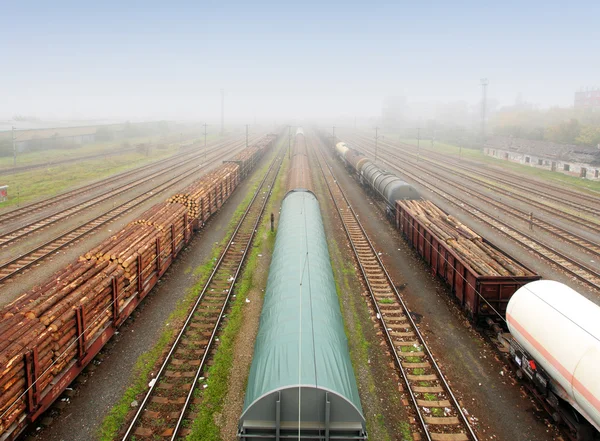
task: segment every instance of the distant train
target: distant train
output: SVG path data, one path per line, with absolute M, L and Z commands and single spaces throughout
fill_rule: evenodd
M 392 219 L 394 216 L 395 205 L 397 200 L 409 200 L 420 199 L 420 195 L 412 186 L 393 174 L 384 170 L 357 151 L 348 147 L 343 141 L 336 144 L 336 151 L 346 166 L 355 172 L 359 177 L 361 183 L 368 186 L 386 202 L 387 213 Z
M 528 382 L 530 389 L 540 400 L 556 421 L 566 424 L 571 430 L 573 439 L 580 441 L 600 440 L 600 307 L 565 285 L 555 281 L 541 280 L 524 285 L 510 298 L 506 314 L 510 335 L 500 334 L 508 342 L 511 358 L 516 366 L 518 376 Z
M 289 173 L 288 192 L 283 200 L 274 250 L 271 261 L 258 334 L 256 340 L 243 409 L 238 426 L 238 436 L 242 441 L 286 439 L 321 440 L 363 440 L 367 438 L 366 427 L 348 347 L 318 200 L 309 189 L 311 185 L 304 133 L 298 130 Z

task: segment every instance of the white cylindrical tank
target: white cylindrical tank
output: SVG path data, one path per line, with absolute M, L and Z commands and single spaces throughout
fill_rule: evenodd
M 506 317 L 511 334 L 559 386 L 558 391 L 566 393 L 571 404 L 583 414 L 597 429 L 600 425 L 600 307 L 567 286 L 558 282 L 546 280 L 540 280 L 528 284 L 517 290 L 510 300 L 507 309 Z M 561 386 L 565 391 L 560 391 Z
M 346 153 L 349 149 L 348 148 L 344 142 L 340 142 L 336 144 L 336 150 L 338 154 L 339 154 L 341 158 L 344 158 Z

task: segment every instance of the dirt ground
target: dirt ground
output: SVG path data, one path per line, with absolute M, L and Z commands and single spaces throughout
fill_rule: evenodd
M 139 356 L 153 347 L 159 337 L 164 323 L 178 302 L 197 282 L 200 275 L 194 276 L 194 269 L 204 264 L 211 255 L 213 245 L 221 241 L 225 235 L 230 220 L 240 203 L 244 200 L 253 180 L 252 177 L 243 181 L 232 196 L 220 210 L 181 252 L 177 259 L 152 291 L 96 358 L 71 386 L 72 391 L 67 391 L 46 414 L 44 419 L 45 427 L 40 423 L 33 425 L 26 441 L 89 441 L 95 439 L 100 425 L 110 409 L 117 403 L 131 382 L 130 373 Z M 266 155 L 255 168 L 255 174 L 269 159 L 270 155 Z
M 329 160 L 339 181 L 377 249 L 410 309 L 442 369 L 464 408 L 476 422 L 476 430 L 481 439 L 514 441 L 521 440 L 526 441 L 559 439 L 560 435 L 548 422 L 546 416 L 515 382 L 504 363 L 499 358 L 495 349 L 477 332 L 472 327 L 452 301 L 446 287 L 431 275 L 429 269 L 408 246 L 372 201 L 365 196 L 365 191 L 330 154 Z

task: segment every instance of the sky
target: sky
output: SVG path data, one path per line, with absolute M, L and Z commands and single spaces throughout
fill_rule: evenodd
M 583 86 L 600 86 L 600 1 L 442 1 L 346 2 L 324 1 L 267 2 L 95 1 L 17 1 L 3 2 L 0 29 L 0 120 L 16 115 L 30 115 L 45 118 L 109 118 L 219 120 L 221 88 L 225 90 L 225 117 L 234 120 L 301 118 L 371 117 L 379 115 L 385 96 L 405 96 L 409 102 L 432 102 L 465 101 L 476 104 L 481 98 L 480 78 L 489 79 L 488 96 L 510 105 L 520 93 L 525 101 L 544 107 L 572 105 L 574 91 Z

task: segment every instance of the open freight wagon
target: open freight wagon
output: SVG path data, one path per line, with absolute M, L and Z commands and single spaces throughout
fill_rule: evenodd
M 508 302 L 517 289 L 530 282 L 541 279 L 541 277 L 485 239 L 477 236 L 481 248 L 486 248 L 499 259 L 520 270 L 516 274 L 494 275 L 484 274 L 474 268 L 478 263 L 460 253 L 447 241 L 441 237 L 440 231 L 408 207 L 407 203 L 403 201 L 396 201 L 396 226 L 410 244 L 430 266 L 433 273 L 448 283 L 456 300 L 474 322 L 479 323 L 488 318 L 494 319 L 498 318 L 496 311 L 505 317 Z M 427 203 L 433 206 L 431 202 L 413 201 L 412 204 Z M 437 211 L 449 217 L 447 213 L 436 207 Z
M 0 441 L 14 441 L 28 424 L 39 418 L 102 348 L 120 326 L 152 289 L 193 235 L 193 229 L 201 227 L 204 221 L 220 208 L 240 182 L 239 165 L 225 164 L 202 176 L 180 193 L 150 208 L 137 219 L 64 268 L 0 309 Z M 255 165 L 257 157 L 274 144 L 276 136 L 268 136 L 252 147 L 250 157 L 245 150 L 233 158 Z

